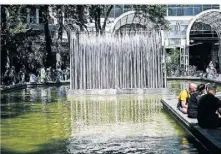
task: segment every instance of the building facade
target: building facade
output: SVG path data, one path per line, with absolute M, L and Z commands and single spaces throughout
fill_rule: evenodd
M 220 4 L 215 4 L 211 5 L 205 4 L 207 5 L 168 5 L 166 12 L 166 18 L 169 22 L 169 29 L 162 31 L 162 39 L 163 45 L 166 49 L 175 48 L 180 49 L 180 66 L 184 68 L 187 72 L 189 69 L 189 65 L 193 65 L 197 67 L 197 69 L 205 71 L 209 61 L 213 61 L 213 63 L 221 72 L 221 50 L 220 40 L 221 24 L 220 20 L 221 16 Z M 136 17 L 132 17 L 132 11 L 134 10 L 132 5 L 115 5 L 111 13 L 110 17 L 110 22 L 107 26 L 106 30 L 113 33 L 119 31 L 119 30 L 126 31 L 130 30 L 135 31 L 145 31 L 146 25 L 140 19 L 139 23 L 136 23 Z M 130 17 L 134 19 L 131 19 L 134 23 L 130 22 Z M 133 25 L 133 29 L 132 27 L 128 25 Z

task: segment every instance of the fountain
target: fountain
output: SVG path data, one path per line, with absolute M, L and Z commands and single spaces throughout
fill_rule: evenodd
M 90 34 L 74 32 L 71 32 L 70 39 L 70 72 L 71 76 L 70 83 L 70 95 L 81 94 L 108 94 L 131 93 L 149 93 L 148 89 L 161 89 L 166 87 L 165 58 L 165 51 L 162 45 L 160 31 L 152 30 L 143 34 L 125 35 L 121 36 L 119 35 L 112 35 L 107 33 L 103 35 Z

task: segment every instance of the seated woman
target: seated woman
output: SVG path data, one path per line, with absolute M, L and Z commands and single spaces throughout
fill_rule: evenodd
M 189 88 L 182 91 L 181 92 L 179 95 L 178 99 L 178 103 L 177 105 L 178 111 L 179 109 L 182 113 L 187 114 L 188 102 L 189 97 L 190 99 L 191 94 L 192 94 L 196 91 L 197 85 L 193 83 L 190 83 L 189 86 Z
M 190 97 L 188 101 L 188 106 L 187 113 L 189 118 L 197 118 L 197 113 L 198 101 L 202 95 L 204 95 L 206 91 L 205 84 L 201 84 L 197 86 L 197 88 L 196 92 L 193 93 Z

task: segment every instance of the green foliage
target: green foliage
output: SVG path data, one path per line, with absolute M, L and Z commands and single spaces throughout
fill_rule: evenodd
M 94 22 L 96 30 L 96 32 L 102 34 L 105 30 L 106 24 L 112 8 L 113 8 L 113 5 L 89 5 L 89 14 L 91 22 Z M 101 18 L 105 18 L 104 19 L 103 25 L 101 25 Z
M 176 71 L 178 67 L 179 69 L 180 59 L 180 52 L 179 50 L 175 48 L 176 49 L 169 49 L 169 50 L 166 55 L 166 64 L 168 75 L 168 76 L 173 75 L 170 73 L 175 72 L 175 69 Z
M 11 65 L 10 62 L 13 61 L 13 65 L 15 65 L 17 71 L 24 65 L 26 66 L 27 70 L 33 71 L 38 66 L 42 63 L 45 54 L 44 55 L 43 53 L 38 51 L 42 51 L 45 53 L 45 50 L 41 43 L 39 49 L 33 48 L 33 45 L 35 45 L 35 41 L 39 40 L 39 37 L 38 37 L 41 33 L 38 31 L 33 31 L 30 29 L 28 29 L 28 25 L 26 23 L 22 22 L 22 17 L 21 10 L 24 9 L 29 8 L 29 6 L 23 5 L 2 5 L 1 12 L 2 21 L 1 25 L 2 31 L 2 35 L 1 39 L 2 45 L 2 55 L 1 59 L 2 71 L 3 73 L 5 71 L 5 67 Z
M 169 22 L 165 19 L 167 6 L 165 5 L 133 5 L 134 10 L 135 8 L 136 13 L 142 14 L 144 18 L 148 18 L 151 21 L 159 28 L 164 29 L 168 28 L 168 24 Z M 106 25 L 106 23 L 109 17 L 111 10 L 112 8 L 113 10 L 113 5 L 89 5 L 89 13 L 90 21 L 95 23 L 96 32 L 101 34 L 104 32 Z M 103 26 L 101 23 L 101 18 L 104 18 Z
M 174 49 L 170 49 L 168 53 L 167 52 L 167 57 L 166 58 L 167 64 L 170 64 L 179 65 L 180 55 L 180 51 L 176 48 Z
M 22 23 L 21 16 L 21 9 L 22 9 L 27 6 L 24 5 L 10 5 L 6 6 L 1 6 L 5 8 L 2 10 L 5 10 L 6 15 L 7 27 L 6 25 L 7 30 L 4 32 L 8 31 L 7 35 L 10 37 L 12 37 L 17 34 L 21 33 L 25 33 L 28 29 L 27 30 L 27 25 L 26 23 Z
M 6 65 L 10 66 L 10 62 L 12 56 L 16 55 L 19 63 L 27 63 L 27 59 L 29 59 L 29 62 L 41 64 L 45 55 L 41 53 L 46 51 L 47 61 L 50 61 L 51 55 L 51 46 L 53 45 L 52 40 L 48 27 L 48 21 L 50 17 L 48 8 L 52 6 L 52 12 L 54 12 L 54 16 L 58 19 L 58 40 L 62 40 L 62 37 L 64 30 L 68 30 L 64 27 L 68 20 L 74 21 L 74 24 L 78 25 L 82 31 L 87 29 L 86 25 L 89 21 L 95 23 L 96 33 L 102 34 L 105 30 L 106 25 L 111 11 L 113 9 L 113 5 L 42 5 L 38 6 L 34 5 L 1 5 L 1 28 L 2 32 L 1 37 L 2 48 L 1 65 L 2 72 L 4 72 L 4 68 Z M 36 49 L 31 46 L 27 46 L 28 42 L 34 42 L 39 39 L 34 37 L 38 36 L 43 34 L 38 31 L 32 31 L 24 21 L 22 16 L 26 16 L 26 9 L 34 8 L 39 7 L 42 12 L 44 24 L 45 42 L 47 43 L 42 43 L 43 47 Z M 165 15 L 166 5 L 133 5 L 138 14 L 141 10 L 145 16 L 158 25 L 166 25 L 167 22 L 164 17 Z M 101 18 L 104 18 L 104 22 L 101 22 Z M 51 65 L 52 61 L 46 65 Z M 38 56 L 38 59 L 33 57 Z M 38 54 L 35 52 L 39 52 Z
M 88 18 L 87 14 L 87 10 L 88 6 L 86 5 L 54 5 L 50 7 L 52 7 L 52 11 L 54 12 L 54 16 L 57 18 L 58 22 L 58 39 L 62 40 L 62 36 L 65 29 L 66 29 L 65 26 L 69 20 L 74 20 L 75 24 L 79 26 L 82 31 L 85 29 L 86 29 L 87 20 Z M 65 23 L 64 22 L 65 20 Z
M 144 17 L 150 19 L 154 24 L 155 22 L 156 26 L 160 26 L 161 29 L 167 29 L 168 27 L 169 22 L 165 19 L 167 7 L 166 5 L 133 5 L 133 7 L 137 13 L 139 13 L 143 14 Z

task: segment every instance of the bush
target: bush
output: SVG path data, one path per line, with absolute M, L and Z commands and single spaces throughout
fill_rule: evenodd
M 167 76 L 172 76 L 178 73 L 176 72 L 180 70 L 177 69 L 179 69 L 180 59 L 180 53 L 178 49 L 176 48 L 174 49 L 169 49 L 166 54 L 166 64 L 167 72 Z

